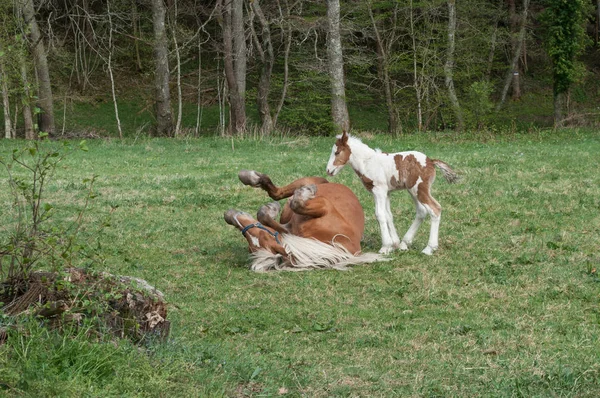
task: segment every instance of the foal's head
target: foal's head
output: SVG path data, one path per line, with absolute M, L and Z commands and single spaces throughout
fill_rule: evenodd
M 326 170 L 329 176 L 335 176 L 343 167 L 347 163 L 350 158 L 351 154 L 351 150 L 348 142 L 349 136 L 345 130 L 341 136 L 337 136 L 337 140 L 333 146 Z

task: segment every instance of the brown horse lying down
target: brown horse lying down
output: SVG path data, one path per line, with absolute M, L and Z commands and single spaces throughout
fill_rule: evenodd
M 366 263 L 384 259 L 381 255 L 369 253 L 361 254 L 360 242 L 364 229 L 364 212 L 357 198 L 349 188 L 341 184 L 329 183 L 326 179 L 318 177 L 309 177 L 301 178 L 283 187 L 276 187 L 267 175 L 255 171 L 241 170 L 238 175 L 243 184 L 265 190 L 272 199 L 277 200 L 292 197 L 283 207 L 279 221 L 275 220 L 281 208 L 279 202 L 273 202 L 261 207 L 255 220 L 250 214 L 231 209 L 224 213 L 225 221 L 240 230 L 247 241 L 253 258 L 252 270 L 261 272 L 273 270 L 300 270 L 324 268 L 346 269 L 347 265 Z

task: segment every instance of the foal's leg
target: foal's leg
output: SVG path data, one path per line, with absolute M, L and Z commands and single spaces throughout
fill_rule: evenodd
M 303 186 L 311 184 L 320 184 L 329 182 L 325 179 L 320 177 L 307 177 L 301 178 L 283 187 L 278 187 L 274 185 L 270 178 L 265 174 L 252 170 L 241 170 L 238 175 L 241 182 L 247 185 L 265 190 L 273 200 L 280 200 L 291 196 L 294 194 L 295 190 Z
M 389 195 L 390 193 L 389 191 L 386 203 L 386 209 L 388 224 L 388 228 L 392 241 L 392 245 L 394 249 L 401 247 L 401 242 L 397 233 L 396 228 L 394 224 L 393 214 L 391 208 L 390 199 Z
M 441 205 L 431 196 L 429 186 L 425 184 L 420 184 L 418 188 L 417 197 L 418 200 L 426 210 L 431 218 L 431 226 L 429 239 L 427 247 L 422 252 L 423 254 L 430 255 L 436 250 L 438 249 L 438 240 L 439 228 L 441 217 Z
M 402 241 L 400 244 L 400 250 L 408 250 L 412 243 L 416 234 L 422 223 L 428 213 L 427 209 L 420 203 L 416 195 L 410 189 L 409 192 L 415 204 L 416 213 L 415 218 L 413 222 L 408 230 L 402 239 Z
M 393 229 L 393 220 L 391 220 L 391 213 L 387 211 L 390 208 L 389 201 L 388 191 L 386 187 L 374 187 L 372 191 L 375 203 L 375 212 L 376 218 L 379 224 L 382 240 L 382 246 L 378 253 L 385 254 L 389 254 L 393 249 L 393 239 L 390 233 L 390 225 Z

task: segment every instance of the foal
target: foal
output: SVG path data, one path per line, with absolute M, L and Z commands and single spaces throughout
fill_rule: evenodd
M 337 140 L 333 146 L 327 166 L 327 172 L 330 176 L 334 176 L 342 169 L 345 164 L 349 163 L 361 180 L 366 189 L 374 195 L 376 217 L 380 227 L 382 239 L 382 246 L 378 253 L 387 254 L 397 248 L 407 251 L 426 215 L 431 215 L 431 227 L 428 246 L 421 252 L 430 256 L 438 247 L 438 237 L 441 214 L 441 205 L 430 195 L 430 188 L 435 179 L 435 166 L 439 167 L 448 182 L 453 183 L 458 179 L 458 175 L 454 172 L 448 164 L 440 160 L 431 159 L 422 153 L 414 151 L 400 152 L 391 154 L 372 149 L 357 138 L 344 133 L 337 136 Z M 416 217 L 401 242 L 394 226 L 393 217 L 390 207 L 389 191 L 407 189 L 413 199 L 416 207 Z

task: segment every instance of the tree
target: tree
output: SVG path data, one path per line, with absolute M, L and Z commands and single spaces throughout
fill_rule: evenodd
M 20 72 L 20 81 L 23 91 L 21 95 L 22 111 L 23 119 L 24 123 L 25 137 L 28 140 L 34 140 L 36 137 L 31 108 L 31 96 L 30 85 L 28 75 L 28 66 L 25 59 L 24 53 L 24 49 L 20 48 L 18 50 L 18 60 Z
M 584 0 L 546 0 L 547 7 L 542 15 L 542 19 L 547 30 L 545 43 L 548 54 L 552 61 L 553 88 L 554 98 L 554 127 L 560 127 L 563 123 L 563 109 L 565 105 L 565 97 L 571 85 L 577 78 L 577 57 L 585 47 L 586 39 L 585 25 L 587 17 L 585 11 L 589 3 Z
M 328 32 L 327 45 L 328 63 L 331 86 L 331 105 L 333 122 L 338 130 L 343 131 L 348 131 L 350 126 L 348 112 L 346 103 L 344 67 L 340 30 L 340 5 L 339 0 L 327 0 L 327 20 Z
M 53 106 L 53 99 L 50 75 L 43 38 L 41 32 L 37 23 L 33 0 L 18 0 L 18 6 L 23 18 L 26 32 L 28 32 L 29 43 L 29 47 L 32 54 L 38 83 L 37 87 L 38 93 L 38 97 L 37 104 L 40 111 L 38 115 L 38 129 L 51 135 L 55 133 L 55 122 Z
M 448 29 L 447 33 L 448 39 L 447 55 L 446 62 L 444 66 L 445 82 L 447 88 L 450 101 L 453 110 L 455 114 L 458 130 L 464 130 L 464 119 L 458 98 L 455 91 L 453 73 L 455 60 L 454 62 L 455 42 L 457 17 L 456 16 L 456 7 L 455 0 L 447 0 L 448 8 L 449 12 L 448 17 Z
M 509 14 L 511 29 L 511 46 L 513 50 L 513 56 L 505 78 L 502 94 L 497 109 L 500 109 L 504 102 L 510 86 L 512 85 L 513 90 L 512 95 L 513 100 L 517 100 L 521 98 L 520 77 L 520 72 L 519 61 L 521 57 L 523 45 L 525 39 L 526 23 L 530 0 L 523 0 L 523 8 L 522 15 L 520 18 L 516 15 L 515 6 L 515 0 L 509 0 Z
M 229 133 L 243 134 L 246 129 L 246 118 L 244 97 L 243 93 L 245 89 L 245 70 L 246 58 L 245 51 L 241 51 L 241 48 L 245 48 L 245 40 L 243 27 L 233 27 L 234 22 L 238 24 L 243 24 L 243 18 L 238 17 L 244 8 L 239 6 L 242 0 L 221 0 L 225 2 L 221 6 L 221 13 L 223 44 L 224 69 L 229 95 L 230 112 L 229 129 Z M 240 41 L 244 41 L 244 45 L 239 44 Z
M 368 13 L 370 18 L 376 41 L 379 75 L 384 88 L 384 92 L 388 113 L 388 132 L 395 135 L 399 129 L 399 125 L 397 111 L 394 102 L 393 87 L 389 71 L 390 65 L 389 53 L 396 39 L 397 25 L 396 27 L 398 3 L 394 0 L 393 19 L 393 25 L 390 31 L 389 37 L 384 37 L 379 28 L 373 13 L 373 5 L 371 0 L 368 0 L 367 5 Z M 420 111 L 418 115 L 419 123 L 419 130 L 421 129 L 422 121 Z
M 9 77 L 6 71 L 5 62 L 6 54 L 1 43 L 0 44 L 0 90 L 2 94 L 2 100 L 4 116 L 4 122 L 5 138 L 10 139 L 15 138 L 14 131 L 12 124 L 11 116 L 10 112 L 9 91 L 8 85 Z
M 173 125 L 169 85 L 170 75 L 168 56 L 168 48 L 165 24 L 165 18 L 166 12 L 163 0 L 152 0 L 152 7 L 154 38 L 155 83 L 155 104 L 156 122 L 155 131 L 157 135 L 170 136 L 173 130 Z
M 261 30 L 260 41 L 258 35 L 254 32 L 253 21 L 251 23 L 255 44 L 262 66 L 259 79 L 257 98 L 257 105 L 261 122 L 261 131 L 268 134 L 273 128 L 273 120 L 268 99 L 270 89 L 272 72 L 274 61 L 274 51 L 271 38 L 271 34 L 269 24 L 262 10 L 259 0 L 253 0 L 251 4 L 253 15 L 257 17 Z

